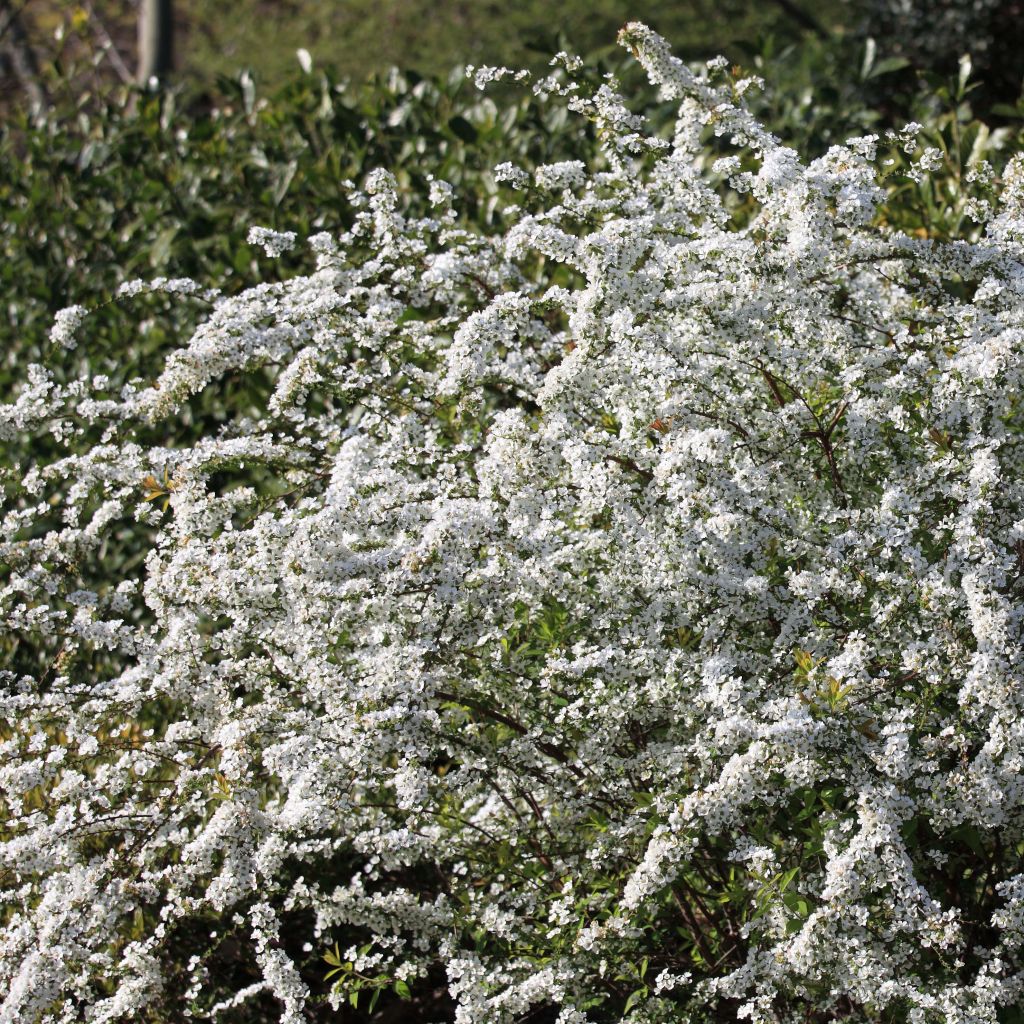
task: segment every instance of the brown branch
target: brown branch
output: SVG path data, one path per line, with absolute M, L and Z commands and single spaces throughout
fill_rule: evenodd
M 123 60 L 111 36 L 104 23 L 100 18 L 90 0 L 84 0 L 84 8 L 89 16 L 89 23 L 98 39 L 104 53 L 123 83 L 128 84 L 134 81 L 133 75 Z
M 654 477 L 652 472 L 643 468 L 630 458 L 626 457 L 609 454 L 606 459 L 634 472 L 649 483 Z
M 677 908 L 691 931 L 693 940 L 699 949 L 704 960 L 709 966 L 713 964 L 715 960 L 710 949 L 705 942 L 702 929 L 691 910 L 683 901 L 673 887 L 671 894 Z
M 477 700 L 443 691 L 435 691 L 434 696 L 440 700 L 458 704 L 476 711 L 506 726 L 521 736 L 526 735 L 530 730 L 512 717 Z M 582 770 L 570 763 L 568 756 L 562 748 L 544 741 L 538 740 L 537 749 L 568 768 L 579 777 L 583 776 Z
M 782 393 L 775 376 L 762 365 L 757 364 L 757 367 L 766 383 L 767 383 L 778 406 L 783 407 L 787 404 L 787 400 Z

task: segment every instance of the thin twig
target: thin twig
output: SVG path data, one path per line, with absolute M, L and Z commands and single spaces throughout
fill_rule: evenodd
M 779 7 L 793 20 L 822 39 L 830 39 L 830 34 L 816 18 L 797 4 L 794 0 L 774 0 L 775 4 Z

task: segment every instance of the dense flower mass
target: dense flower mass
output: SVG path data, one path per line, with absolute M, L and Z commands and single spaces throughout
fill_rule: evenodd
M 405 217 L 392 178 L 380 171 L 352 194 L 356 223 L 344 237 L 313 237 L 314 273 L 224 298 L 182 280 L 151 284 L 211 310 L 158 376 L 112 393 L 102 377 L 67 382 L 38 366 L 0 415 L 0 437 L 38 436 L 39 460 L 4 482 L 1 603 L 9 660 L 2 677 L 0 1022 L 138 1021 L 171 991 L 183 1016 L 227 1020 L 247 1000 L 266 998 L 295 1024 L 315 997 L 305 962 L 328 953 L 335 1002 L 367 990 L 447 986 L 459 1024 L 501 1024 L 546 1007 L 557 1022 L 1003 1021 L 1024 996 L 1024 408 L 1024 161 L 975 168 L 974 235 L 946 241 L 892 227 L 881 138 L 855 138 L 806 164 L 746 110 L 747 81 L 717 62 L 695 75 L 647 28 L 630 24 L 621 37 L 679 114 L 672 137 L 654 135 L 610 80 L 587 83 L 570 58 L 536 88 L 597 125 L 601 161 L 500 170 L 510 192 L 502 231 L 487 235 L 459 226 L 454 190 L 434 182 L 431 218 Z M 265 382 L 258 402 L 196 439 L 187 430 L 196 397 L 231 380 Z M 75 308 L 55 325 L 54 360 L 89 351 L 89 317 Z M 131 576 L 104 574 L 116 551 L 140 551 Z M 269 254 L 287 250 L 293 236 L 254 228 Z M 163 968 L 197 934 L 181 979 Z M 224 970 L 224 935 L 252 970 Z M 914 151 L 913 128 L 890 143 Z

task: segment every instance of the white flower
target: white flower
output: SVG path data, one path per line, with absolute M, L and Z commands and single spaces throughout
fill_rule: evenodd
M 87 315 L 87 310 L 83 307 L 77 305 L 68 307 L 57 312 L 50 333 L 50 341 L 67 349 L 73 349 L 77 346 L 76 332 Z
M 280 232 L 263 227 L 254 226 L 249 229 L 247 240 L 249 244 L 260 245 L 264 250 L 267 256 L 274 258 L 279 257 L 294 247 L 297 237 L 294 231 Z

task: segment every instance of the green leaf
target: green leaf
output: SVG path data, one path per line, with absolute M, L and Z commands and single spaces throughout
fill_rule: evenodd
M 877 62 L 870 71 L 868 78 L 876 78 L 886 74 L 901 70 L 910 66 L 909 60 L 899 57 L 889 57 Z
M 448 121 L 448 127 L 458 138 L 467 143 L 472 143 L 476 142 L 478 135 L 477 129 L 467 120 L 461 116 L 457 115 Z
M 623 1010 L 623 1014 L 628 1014 L 641 1000 L 646 999 L 649 990 L 646 986 L 634 991 L 628 998 Z
M 283 168 L 278 171 L 276 175 L 276 180 L 272 192 L 272 201 L 274 207 L 279 207 L 291 184 L 296 175 L 298 169 L 298 165 L 297 161 L 293 159 Z
M 172 246 L 179 232 L 179 226 L 175 224 L 164 228 L 157 236 L 150 250 L 150 264 L 155 270 L 163 267 L 168 261 Z
M 861 78 L 866 80 L 871 77 L 875 58 L 877 50 L 877 45 L 873 37 L 868 37 L 865 43 L 865 48 L 861 68 Z
M 964 54 L 959 61 L 958 77 L 957 81 L 958 91 L 958 98 L 963 96 L 966 92 L 966 88 L 972 72 L 972 62 L 969 54 Z

